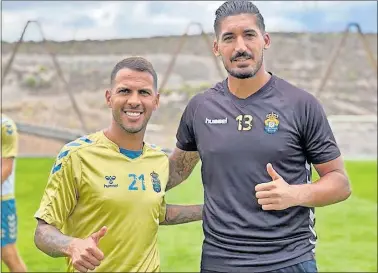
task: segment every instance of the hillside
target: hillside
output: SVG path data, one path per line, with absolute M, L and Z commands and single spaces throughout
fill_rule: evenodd
M 133 55 L 144 56 L 152 62 L 159 76 L 160 84 L 163 79 L 169 63 L 181 40 L 179 36 L 101 41 L 48 42 L 48 48 L 57 55 L 65 77 L 80 106 L 90 131 L 100 129 L 107 124 L 110 114 L 104 103 L 104 91 L 108 86 L 111 69 L 122 58 Z M 5 81 L 2 91 L 2 110 L 16 120 L 54 127 L 79 129 L 80 125 L 67 95 L 50 58 L 40 43 L 27 42 L 21 45 L 11 70 Z M 176 91 L 162 97 L 162 106 L 153 118 L 152 123 L 162 126 L 164 133 L 150 131 L 148 138 L 161 145 L 171 148 L 174 144 L 174 134 L 180 114 L 193 90 L 202 89 L 222 79 L 217 70 L 210 51 L 210 45 L 205 43 L 200 35 L 188 36 L 165 88 Z M 356 34 L 350 34 L 330 75 L 329 80 L 319 98 L 322 102 L 328 115 L 362 115 L 377 114 L 377 76 L 366 57 L 363 45 Z M 318 87 L 326 66 L 341 38 L 341 34 L 314 33 L 310 34 L 292 33 L 272 33 L 272 47 L 265 52 L 266 65 L 269 71 L 312 93 Z M 53 142 L 49 145 L 23 135 L 21 148 L 24 153 L 54 153 L 61 144 Z M 8 61 L 14 44 L 2 43 L 2 61 L 3 69 Z M 377 59 L 377 34 L 370 34 L 366 36 L 370 48 Z M 376 137 L 376 122 L 369 130 L 371 137 Z M 362 127 L 360 132 L 366 132 L 366 127 Z

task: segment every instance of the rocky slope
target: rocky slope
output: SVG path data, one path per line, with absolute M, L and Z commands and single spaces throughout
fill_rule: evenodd
M 2 88 L 2 111 L 19 121 L 60 128 L 80 129 L 80 123 L 66 92 L 68 88 L 73 92 L 90 131 L 97 130 L 108 124 L 110 113 L 104 102 L 104 91 L 108 86 L 111 69 L 120 59 L 133 55 L 144 56 L 152 62 L 159 76 L 159 84 L 163 81 L 169 63 L 181 40 L 180 36 L 134 39 L 103 41 L 91 41 L 47 42 L 47 48 L 56 54 L 65 78 L 68 83 L 68 87 L 63 84 L 54 68 L 52 60 L 40 43 L 26 43 L 22 44 Z M 161 107 L 152 118 L 151 130 L 147 133 L 147 140 L 167 147 L 173 147 L 175 130 L 182 110 L 193 92 L 204 88 L 222 79 L 226 72 L 222 69 L 223 76 L 219 74 L 210 51 L 210 45 L 205 42 L 202 36 L 194 35 L 187 38 L 165 88 L 171 92 L 163 96 Z M 324 105 L 328 115 L 368 115 L 377 113 L 377 76 L 368 60 L 362 43 L 356 34 L 350 34 L 340 53 L 323 91 L 318 96 Z M 319 85 L 326 66 L 341 38 L 341 34 L 272 33 L 272 47 L 265 52 L 267 69 L 313 94 Z M 376 154 L 376 123 L 350 122 L 338 127 L 338 137 L 349 154 Z M 62 143 L 23 135 L 21 139 L 21 154 L 55 154 Z M 347 141 L 359 142 L 360 133 L 372 138 L 370 147 L 353 148 Z M 2 64 L 4 68 L 15 45 L 2 42 Z M 365 35 L 370 48 L 377 60 L 377 34 Z

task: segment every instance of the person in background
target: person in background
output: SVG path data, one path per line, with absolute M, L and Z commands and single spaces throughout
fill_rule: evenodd
M 1 122 L 1 172 L 1 234 L 1 258 L 11 272 L 26 272 L 27 268 L 16 247 L 18 222 L 17 216 L 15 196 L 15 175 L 16 159 L 18 151 L 18 134 L 16 125 L 13 120 L 2 113 Z

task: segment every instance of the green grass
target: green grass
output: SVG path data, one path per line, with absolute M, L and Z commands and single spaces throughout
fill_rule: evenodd
M 322 272 L 377 272 L 377 161 L 372 162 L 346 162 L 346 167 L 352 183 L 353 194 L 347 201 L 331 206 L 316 209 L 317 222 L 316 227 L 319 238 L 317 249 L 318 270 Z M 61 258 L 57 259 L 51 258 L 38 250 L 34 245 L 33 238 L 36 223 L 33 216 L 38 207 L 41 196 L 54 159 L 19 159 L 17 163 L 17 180 L 16 189 L 19 224 L 18 247 L 29 271 L 50 272 L 65 271 L 65 260 Z M 159 233 L 159 246 L 161 253 L 162 271 L 174 271 L 199 272 L 201 246 L 203 238 L 201 222 L 177 226 L 161 226 Z M 203 190 L 200 178 L 200 171 L 197 167 L 192 176 L 184 183 L 167 194 L 167 203 L 203 203 Z M 6 266 L 2 265 L 2 271 L 6 271 Z

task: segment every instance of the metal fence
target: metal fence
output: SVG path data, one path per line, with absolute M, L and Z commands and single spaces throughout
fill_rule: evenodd
M 333 98 L 338 105 L 330 110 L 330 120 L 334 127 L 338 138 L 342 144 L 348 148 L 342 148 L 353 157 L 358 157 L 359 152 L 364 157 L 376 157 L 376 145 L 371 145 L 370 151 L 365 147 L 352 149 L 348 141 L 363 142 L 354 135 L 350 137 L 350 132 L 362 132 L 366 125 L 369 129 L 369 135 L 376 138 L 376 111 L 377 89 L 376 82 L 377 68 L 376 53 L 372 49 L 372 43 L 362 31 L 359 25 L 351 22 L 342 33 L 329 39 L 328 44 L 322 46 L 334 48 L 334 53 L 330 56 L 324 54 L 315 66 L 310 61 L 295 69 L 291 68 L 301 61 L 301 56 L 291 56 L 293 62 L 287 67 L 278 67 L 279 59 L 291 54 L 287 45 L 288 52 L 275 53 L 275 59 L 270 61 L 270 65 L 290 79 L 292 73 L 298 77 L 291 77 L 294 82 L 299 79 L 298 85 L 305 85 L 309 80 L 314 87 L 312 93 L 328 106 Z M 67 99 L 60 94 L 62 102 L 47 110 L 43 117 L 35 118 L 31 123 L 20 118 L 16 119 L 22 138 L 21 153 L 25 156 L 50 155 L 54 156 L 59 146 L 95 129 L 89 121 L 96 121 L 97 118 L 105 121 L 103 105 L 90 102 L 93 106 L 88 106 L 88 97 L 82 97 L 83 92 L 78 92 L 73 77 L 76 72 L 70 71 L 70 61 L 64 61 L 65 55 L 53 51 L 50 42 L 46 39 L 41 24 L 37 21 L 28 21 L 25 26 L 17 43 L 14 44 L 2 71 L 2 89 L 7 88 L 9 92 L 13 92 L 12 87 L 4 85 L 10 75 L 20 48 L 24 42 L 23 37 L 31 23 L 36 25 L 42 38 L 40 44 L 45 52 L 44 56 L 49 58 L 54 74 L 61 84 L 60 89 Z M 184 93 L 178 88 L 172 88 L 173 92 L 164 94 L 170 81 L 175 74 L 194 72 L 180 66 L 183 62 L 180 58 L 188 58 L 192 60 L 198 57 L 194 47 L 193 53 L 188 53 L 188 43 L 193 43 L 193 36 L 189 36 L 188 32 L 191 27 L 198 27 L 200 34 L 198 38 L 203 41 L 197 62 L 204 58 L 203 62 L 192 66 L 194 70 L 201 68 L 202 64 L 214 71 L 212 78 L 207 82 L 209 86 L 213 84 L 215 79 L 223 79 L 226 75 L 219 59 L 212 54 L 211 34 L 205 33 L 201 24 L 192 21 L 187 27 L 182 36 L 176 38 L 174 45 L 161 57 L 165 62 L 158 70 L 161 80 L 159 91 L 165 95 L 165 105 L 151 125 L 147 134 L 150 138 L 162 143 L 169 150 L 173 146 L 167 147 L 166 143 L 174 144 L 174 133 L 178 123 L 178 119 L 189 98 L 195 93 L 205 88 L 205 86 L 195 87 L 187 86 Z M 357 74 L 358 81 L 349 80 L 348 84 L 351 90 L 364 90 L 356 95 L 352 92 L 342 92 L 338 95 L 333 84 L 339 80 L 332 80 L 332 75 L 340 73 L 340 61 L 351 57 L 344 52 L 350 50 L 347 45 L 349 40 L 354 40 L 352 45 L 359 53 L 359 61 L 368 63 L 360 64 L 365 67 L 370 67 L 368 74 L 361 76 Z M 53 126 L 46 117 L 60 111 L 63 118 L 66 114 L 72 118 L 73 126 L 57 121 Z M 35 113 L 40 113 L 43 104 L 46 97 L 36 92 L 31 119 Z M 47 145 L 42 145 L 45 150 L 33 152 L 33 148 L 25 148 L 28 144 L 40 141 L 45 141 Z M 2 106 L 2 112 L 9 113 L 11 117 L 15 110 L 10 110 L 6 101 Z M 350 74 L 360 73 L 361 69 L 357 68 L 346 71 Z M 71 103 L 71 112 L 68 108 L 60 109 L 56 108 Z M 357 35 L 351 34 L 352 27 L 357 29 Z M 311 74 L 310 81 L 308 75 L 304 75 L 300 81 L 300 74 Z M 154 53 L 154 57 L 157 61 L 160 53 Z M 99 106 L 103 111 L 98 110 L 90 112 L 91 108 L 98 109 Z M 319 43 L 316 49 L 317 51 L 323 44 Z M 279 41 L 281 46 L 284 41 L 290 39 Z M 96 59 L 97 54 L 90 57 Z M 112 59 L 116 60 L 120 56 L 116 56 Z M 364 102 L 363 98 L 364 94 L 367 98 Z M 352 107 L 356 108 L 353 115 Z M 300 54 L 299 49 L 294 54 Z M 354 103 L 353 97 L 359 103 Z M 28 117 L 26 112 L 22 117 Z M 348 124 L 348 128 L 341 124 Z M 186 84 L 184 79 L 181 84 Z M 348 99 L 343 102 L 343 97 Z M 169 38 L 165 38 L 168 44 Z M 133 55 L 133 51 L 127 54 Z M 97 85 L 95 89 L 101 88 Z M 196 40 L 195 45 L 200 41 Z M 17 112 L 18 117 L 22 116 Z

